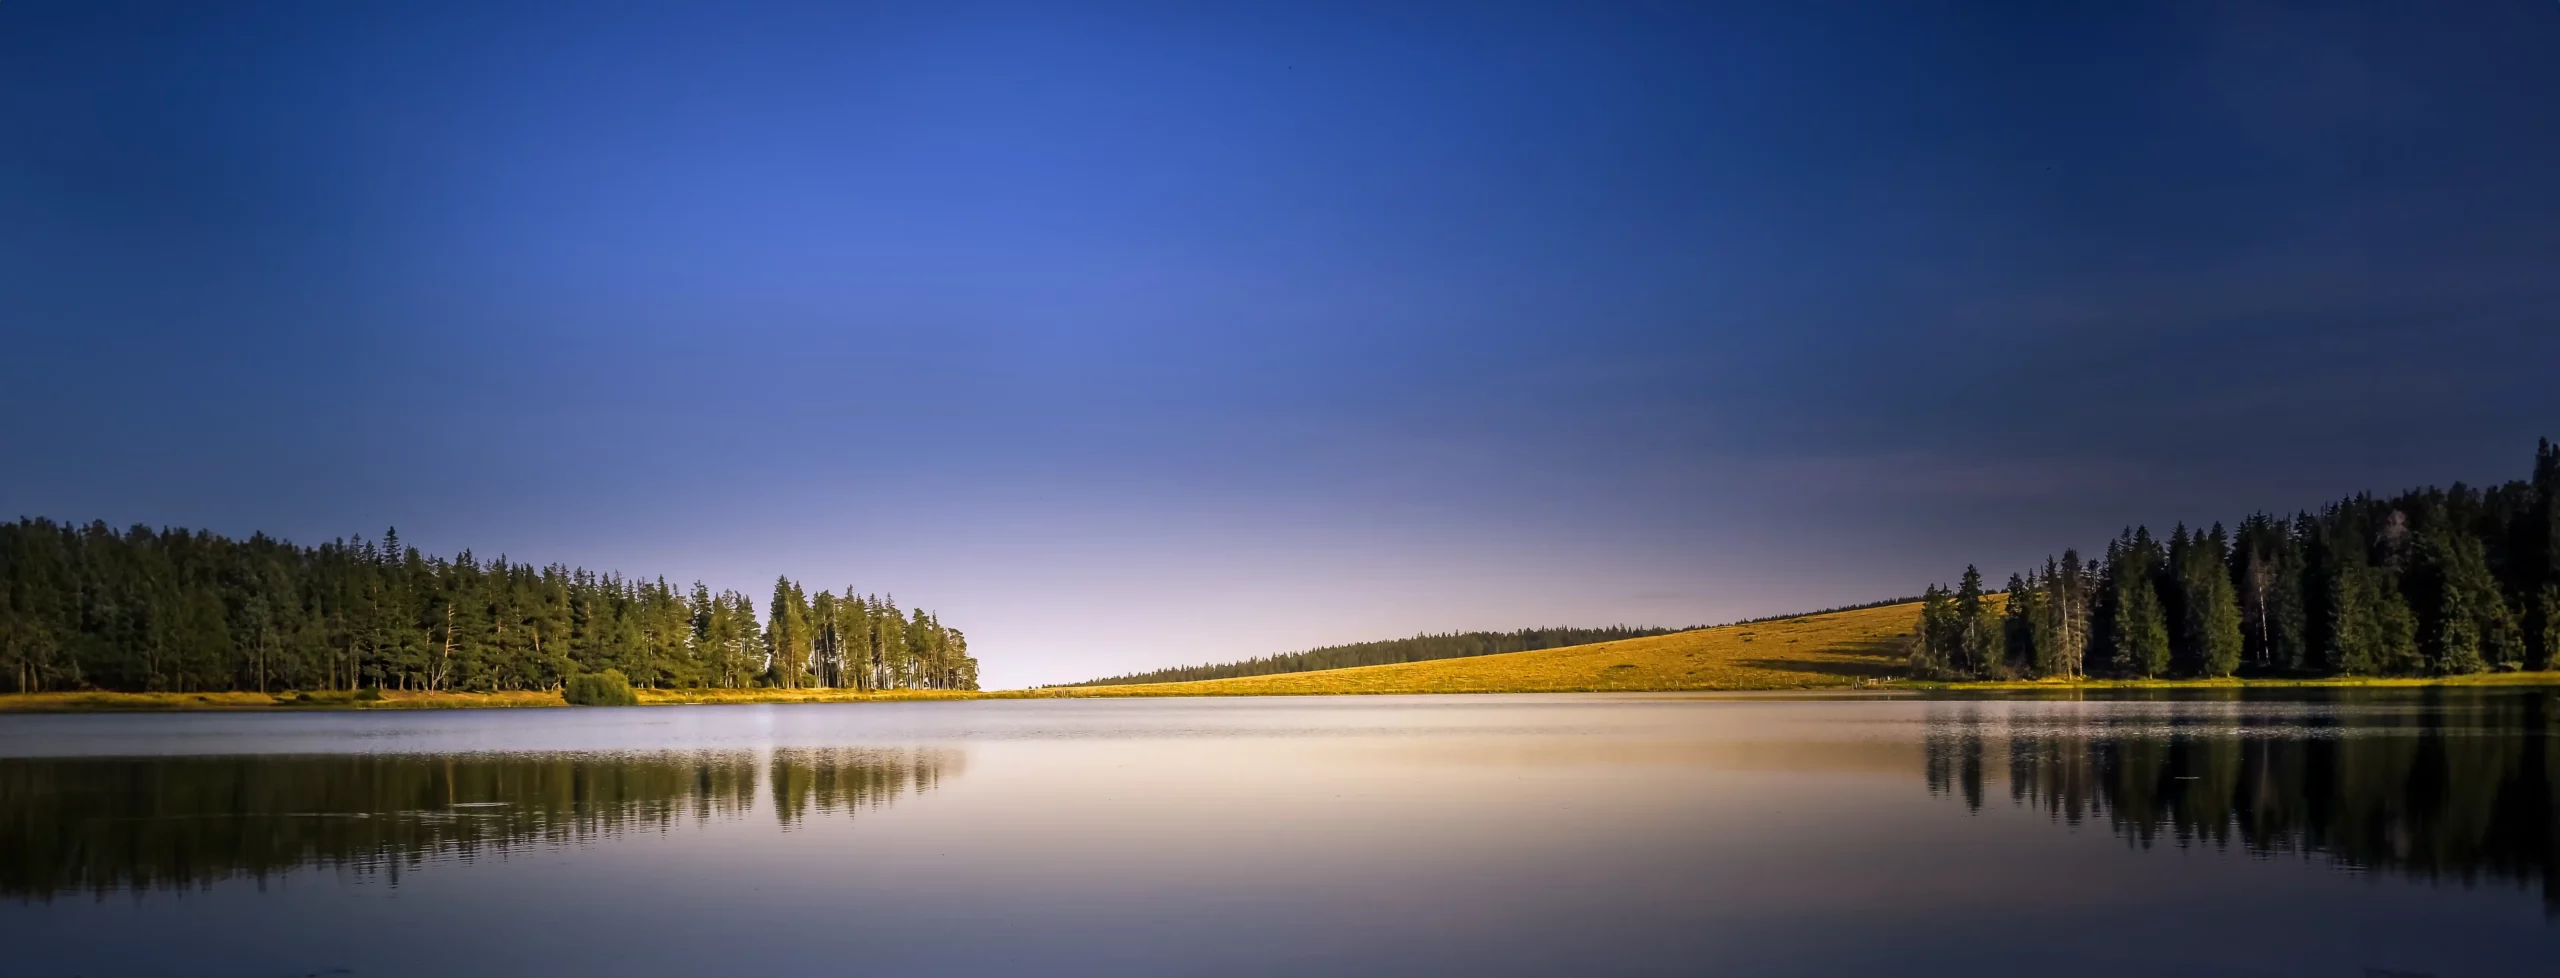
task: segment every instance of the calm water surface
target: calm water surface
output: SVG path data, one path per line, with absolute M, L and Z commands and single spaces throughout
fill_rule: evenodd
M 2560 971 L 2560 759 L 2553 692 L 2433 692 L 2247 700 L 2039 701 L 1797 700 L 1598 696 L 1053 701 L 334 714 L 0 717 L 0 972 L 15 976 L 585 974 L 1145 975 L 1954 974 L 2550 975 Z

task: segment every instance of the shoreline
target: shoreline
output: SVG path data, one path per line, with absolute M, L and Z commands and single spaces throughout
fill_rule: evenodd
M 1641 694 L 1936 694 L 2174 690 L 2328 689 L 2417 689 L 2447 687 L 2560 687 L 2560 670 L 2433 677 L 2248 677 L 2193 679 L 1949 682 L 1890 679 L 1841 683 L 1765 686 L 1559 689 L 1327 690 L 1285 691 L 1262 689 L 1229 693 L 1197 689 L 1148 691 L 1149 684 L 1106 687 L 1057 687 L 992 691 L 902 690 L 866 692 L 838 689 L 636 689 L 641 706 L 948 701 L 1001 699 L 1202 698 L 1345 695 L 1502 695 L 1598 693 Z M 379 700 L 360 700 L 344 690 L 314 694 L 306 700 L 254 692 L 160 693 L 78 691 L 0 694 L 0 714 L 224 712 L 269 713 L 463 709 L 544 709 L 570 706 L 555 691 L 514 691 L 493 693 L 384 691 Z
M 570 706 L 557 691 L 480 692 L 383 691 L 378 700 L 361 700 L 348 691 L 313 692 L 307 700 L 256 692 L 156 693 L 81 691 L 0 694 L 0 714 L 227 712 L 283 713 L 471 709 L 544 709 Z M 1017 698 L 1040 695 L 1025 691 L 894 690 L 868 693 L 837 689 L 807 690 L 757 689 L 636 689 L 641 706 L 765 703 L 812 703 Z
M 1960 692 L 1983 691 L 2064 691 L 2119 689 L 2274 689 L 2335 688 L 2522 687 L 2560 686 L 2560 669 L 2426 677 L 2345 676 L 2321 677 L 2260 677 L 2132 679 L 2096 679 L 2075 681 L 2019 680 L 1964 682 L 1907 681 L 1899 684 L 1902 688 Z

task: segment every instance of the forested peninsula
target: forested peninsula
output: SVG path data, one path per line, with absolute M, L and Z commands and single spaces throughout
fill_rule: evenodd
M 2095 560 L 2070 550 L 2009 580 L 2005 600 L 1987 590 L 1977 569 L 1968 566 L 1955 588 L 1932 585 L 1924 597 L 1910 668 L 1918 678 L 1950 680 L 2380 676 L 2447 677 L 2486 672 L 2551 669 L 2560 650 L 2560 445 L 2541 441 L 2529 478 L 2483 489 L 2461 485 L 2411 490 L 2386 499 L 2363 494 L 2287 518 L 2262 513 L 2199 531 L 2178 525 L 2164 541 L 2147 527 L 2128 528 Z
M 978 670 L 963 633 L 924 610 L 902 611 L 893 598 L 807 588 L 779 577 L 762 615 L 747 595 L 550 564 L 425 555 L 388 530 L 378 542 L 359 538 L 304 547 L 260 534 L 239 541 L 201 530 L 77 526 L 24 518 L 0 529 L 0 682 L 20 693 L 54 691 L 173 692 L 378 690 L 484 692 L 560 689 L 571 677 L 618 671 L 640 688 L 726 689 L 975 690 Z

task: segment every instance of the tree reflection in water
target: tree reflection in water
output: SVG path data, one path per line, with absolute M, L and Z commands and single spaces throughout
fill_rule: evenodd
M 931 788 L 962 770 L 966 755 L 953 749 L 792 749 L 764 757 L 750 751 L 595 754 L 326 755 L 116 758 L 0 758 L 0 894 L 39 900 L 66 893 L 197 887 L 232 878 L 266 879 L 303 866 L 327 866 L 389 877 L 436 861 L 504 855 L 522 848 L 582 845 L 635 832 L 742 817 L 756 809 L 761 774 L 776 821 L 788 829 L 815 813 L 849 817 Z
M 2275 701 L 2235 695 L 2128 701 L 1982 701 L 1932 705 L 1926 725 L 1926 778 L 1930 792 L 1960 798 L 1973 811 L 1985 804 L 1986 760 L 2006 753 L 2006 789 L 2012 801 L 2071 825 L 2098 819 L 2133 846 L 2237 846 L 2250 853 L 2318 855 L 2344 867 L 2473 884 L 2485 879 L 2541 889 L 2547 909 L 2560 914 L 2560 757 L 2552 750 L 2559 710 L 2552 690 L 2429 690 L 2349 693 Z

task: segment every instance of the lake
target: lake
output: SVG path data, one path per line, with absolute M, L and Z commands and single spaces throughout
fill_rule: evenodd
M 0 716 L 0 970 L 12 976 L 205 975 L 1758 975 L 1925 974 L 2477 976 L 2560 972 L 2559 699 L 2529 688 L 2056 700 L 1596 695 L 998 701 L 450 712 Z

